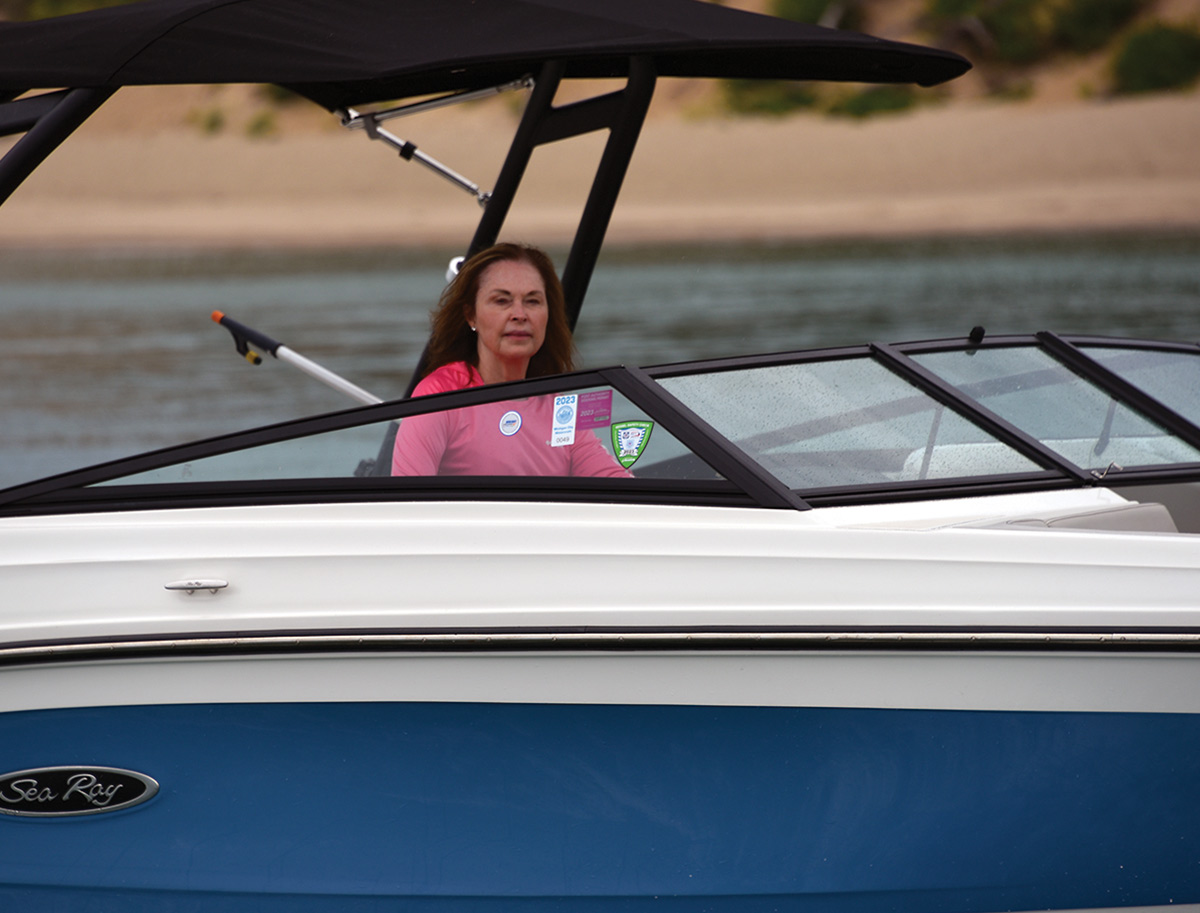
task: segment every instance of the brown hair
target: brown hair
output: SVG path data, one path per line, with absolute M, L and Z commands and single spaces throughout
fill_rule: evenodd
M 476 254 L 465 262 L 455 278 L 444 290 L 432 315 L 432 328 L 425 374 L 458 360 L 478 368 L 478 352 L 475 332 L 471 331 L 468 319 L 473 316 L 482 273 L 492 264 L 505 261 L 526 262 L 539 271 L 545 286 L 548 309 L 548 319 L 543 344 L 529 362 L 527 378 L 573 371 L 574 346 L 567 320 L 563 290 L 550 258 L 540 248 L 516 243 L 499 243 Z

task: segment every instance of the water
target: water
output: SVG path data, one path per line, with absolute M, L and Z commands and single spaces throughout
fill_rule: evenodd
M 385 399 L 402 394 L 427 332 L 429 309 L 438 297 L 451 251 L 366 251 L 354 252 L 130 253 L 0 252 L 0 487 L 160 446 L 353 405 L 349 400 L 273 359 L 253 368 L 237 356 L 228 333 L 208 320 L 215 308 L 261 330 Z M 993 333 L 1045 330 L 1200 340 L 1200 235 L 1139 234 L 1017 239 L 915 240 L 791 245 L 655 247 L 607 251 L 597 269 L 577 333 L 582 366 L 653 363 L 826 345 L 962 336 L 978 323 Z

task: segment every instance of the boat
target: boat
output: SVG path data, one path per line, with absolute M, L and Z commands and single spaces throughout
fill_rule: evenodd
M 10 910 L 953 911 L 1200 908 L 1200 351 L 1195 344 L 1039 332 L 998 337 L 976 327 L 963 336 L 640 367 L 620 366 L 361 405 L 62 473 L 0 491 L 0 900 Z M 968 69 L 957 55 L 685 0 L 438 0 L 158 0 L 0 28 L 0 135 L 22 135 L 0 163 L 3 199 L 117 89 L 138 84 L 261 82 L 287 87 L 458 184 L 486 205 L 468 253 L 495 241 L 535 146 L 597 129 L 609 136 L 563 275 L 570 310 L 576 319 L 651 95 L 659 77 L 810 79 L 936 85 Z M 544 396 L 565 410 L 547 434 L 596 435 L 630 477 L 388 476 L 389 436 L 409 416 L 464 409 L 515 411 Z M 386 129 L 386 121 L 510 86 L 529 96 L 494 189 L 485 192 Z M 624 80 L 619 90 L 556 104 L 560 82 L 601 77 Z M 281 351 L 266 335 L 217 314 L 247 358 Z

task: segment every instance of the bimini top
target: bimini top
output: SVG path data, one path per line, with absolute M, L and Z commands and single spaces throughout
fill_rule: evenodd
M 269 83 L 287 86 L 330 110 L 385 100 L 498 85 L 536 72 L 548 59 L 566 61 L 569 78 L 626 76 L 630 56 L 649 56 L 659 76 L 847 81 L 933 85 L 961 75 L 971 65 L 953 53 L 758 15 L 696 0 L 263 0 L 148 0 L 133 4 L 40 21 L 0 24 L 0 100 L 34 89 L 169 84 Z

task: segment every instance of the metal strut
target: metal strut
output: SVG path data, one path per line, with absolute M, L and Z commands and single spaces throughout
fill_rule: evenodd
M 575 327 L 609 222 L 656 85 L 657 74 L 650 56 L 629 57 L 624 89 L 555 107 L 554 98 L 568 69 L 564 60 L 547 60 L 539 71 L 531 93 L 492 192 L 482 214 L 466 256 L 477 253 L 496 242 L 536 147 L 606 129 L 609 134 L 562 273 L 562 280 L 568 324 Z M 417 382 L 425 375 L 427 348 L 420 357 L 404 396 L 410 396 Z M 450 281 L 456 269 L 456 257 L 446 278 Z
M 486 89 L 451 94 L 423 101 L 372 112 L 361 112 L 353 108 L 342 109 L 339 113 L 344 127 L 351 129 L 362 129 L 370 139 L 381 141 L 397 150 L 400 156 L 407 161 L 416 161 L 456 186 L 473 195 L 481 206 L 486 207 L 492 195 L 490 191 L 484 191 L 475 183 L 431 156 L 419 150 L 416 144 L 401 138 L 379 126 L 383 121 L 432 110 L 467 101 L 475 100 L 513 90 L 533 87 L 533 77 L 526 76 L 521 79 Z
M 496 242 L 535 147 L 602 130 L 609 133 L 562 275 L 569 324 L 574 328 L 622 184 L 656 86 L 656 73 L 651 57 L 629 57 L 626 87 L 617 91 L 556 107 L 553 102 L 558 86 L 566 74 L 567 62 L 556 59 L 544 63 L 496 183 L 491 204 L 484 211 L 469 249 L 469 256 Z
M 0 159 L 0 203 L 4 202 L 20 185 L 66 138 L 101 106 L 116 90 L 108 88 L 77 88 L 4 102 L 0 107 L 0 135 L 25 133 Z

